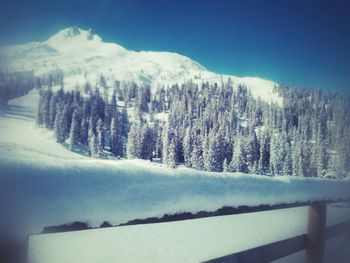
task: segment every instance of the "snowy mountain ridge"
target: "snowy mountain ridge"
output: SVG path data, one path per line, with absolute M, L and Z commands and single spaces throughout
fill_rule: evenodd
M 272 92 L 276 82 L 254 77 L 239 77 L 219 74 L 209 71 L 194 60 L 176 53 L 168 52 L 144 51 L 139 52 L 128 50 L 117 44 L 103 42 L 102 38 L 89 30 L 84 30 L 77 27 L 69 27 L 60 31 L 44 42 L 33 42 L 21 45 L 8 46 L 0 48 L 0 70 L 5 72 L 12 71 L 28 71 L 33 70 L 34 74 L 39 76 L 57 70 L 62 70 L 65 78 L 65 88 L 72 88 L 88 81 L 94 84 L 100 75 L 104 76 L 111 87 L 115 80 L 126 81 L 133 81 L 137 83 L 150 85 L 155 88 L 160 85 L 168 85 L 185 82 L 190 80 L 199 84 L 203 82 L 216 83 L 220 84 L 222 81 L 226 81 L 230 78 L 235 86 L 241 84 L 250 89 L 253 95 L 268 101 L 272 100 L 281 103 L 281 98 Z

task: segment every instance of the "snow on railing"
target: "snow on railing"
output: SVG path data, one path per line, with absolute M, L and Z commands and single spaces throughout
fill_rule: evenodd
M 349 230 L 350 225 L 350 221 L 326 227 L 327 203 L 332 203 L 332 201 L 315 202 L 309 205 L 307 233 L 283 240 L 257 247 L 206 261 L 208 263 L 224 263 L 228 262 L 232 263 L 265 262 L 270 262 L 290 255 L 299 251 L 306 250 L 306 263 L 322 263 L 324 256 L 324 246 L 326 241 L 339 235 Z M 264 210 L 269 210 L 265 208 Z

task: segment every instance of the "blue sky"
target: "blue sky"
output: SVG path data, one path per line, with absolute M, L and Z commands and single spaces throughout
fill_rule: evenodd
M 288 84 L 331 89 L 350 89 L 350 4 L 345 0 L 298 0 L 294 1 L 276 0 L 245 1 L 225 0 L 205 1 L 195 0 L 179 1 L 153 0 L 146 1 L 126 0 L 102 0 L 98 1 L 88 0 L 71 1 L 67 0 L 44 1 L 40 0 L 4 0 L 0 10 L 0 44 L 20 43 L 37 40 L 44 40 L 60 29 L 73 25 L 86 29 L 91 28 L 106 41 L 115 42 L 133 50 L 146 50 L 173 51 L 191 57 L 212 71 L 243 76 L 257 76 Z

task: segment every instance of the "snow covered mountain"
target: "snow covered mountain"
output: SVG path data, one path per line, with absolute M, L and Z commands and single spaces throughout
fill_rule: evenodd
M 39 76 L 57 70 L 63 70 L 66 88 L 73 88 L 78 84 L 82 84 L 89 80 L 93 85 L 101 74 L 106 78 L 108 84 L 112 85 L 115 80 L 126 81 L 133 81 L 150 85 L 155 88 L 159 85 L 165 85 L 192 80 L 197 83 L 207 82 L 211 83 L 232 80 L 234 85 L 243 84 L 249 88 L 254 96 L 259 96 L 266 100 L 273 100 L 280 102 L 281 98 L 273 93 L 274 82 L 260 78 L 248 77 L 241 78 L 234 76 L 223 75 L 211 72 L 195 61 L 185 56 L 169 52 L 141 51 L 139 52 L 128 50 L 121 46 L 113 43 L 106 43 L 97 35 L 90 30 L 85 30 L 75 27 L 70 27 L 60 31 L 44 42 L 33 42 L 21 45 L 8 46 L 0 48 L 0 71 L 28 71 L 33 70 L 34 74 Z

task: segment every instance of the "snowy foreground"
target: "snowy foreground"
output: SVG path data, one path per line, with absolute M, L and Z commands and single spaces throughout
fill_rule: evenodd
M 0 225 L 5 228 L 9 226 L 25 233 L 39 233 L 44 226 L 55 225 L 77 221 L 84 221 L 93 226 L 97 226 L 106 220 L 113 224 L 125 223 L 130 220 L 180 212 L 197 212 L 201 210 L 213 211 L 224 206 L 230 206 L 291 203 L 329 199 L 350 198 L 350 180 L 331 180 L 289 177 L 273 177 L 226 173 L 215 173 L 203 172 L 181 167 L 174 169 L 164 168 L 159 164 L 138 160 L 95 160 L 72 152 L 54 141 L 53 134 L 34 126 L 35 105 L 38 97 L 35 91 L 29 94 L 10 103 L 9 109 L 4 110 L 0 117 L 0 174 L 0 202 L 1 210 Z
M 30 263 L 58 263 L 63 262 L 67 263 L 80 262 L 88 263 L 133 262 L 200 262 L 247 249 L 305 233 L 307 222 L 307 207 L 297 208 L 255 213 L 207 218 L 175 222 L 152 224 L 130 226 L 54 234 L 34 235 L 29 238 L 29 255 Z M 340 255 L 344 250 L 349 248 L 349 240 L 344 237 L 340 237 L 328 242 L 326 253 L 326 262 L 342 262 Z M 328 225 L 335 224 L 350 218 L 350 209 L 328 207 Z M 299 252 L 277 262 L 304 262 L 304 252 Z M 335 255 L 333 246 L 337 246 Z M 345 244 L 345 248 L 340 246 Z
M 35 91 L 23 97 L 10 102 L 10 106 L 0 113 L 0 234 L 10 230 L 22 236 L 28 233 L 39 233 L 44 226 L 55 225 L 77 221 L 84 221 L 93 226 L 99 226 L 104 220 L 114 224 L 124 223 L 130 220 L 183 212 L 213 211 L 224 206 L 275 204 L 345 198 L 350 198 L 350 180 L 331 180 L 289 177 L 272 177 L 253 175 L 202 172 L 182 167 L 175 169 L 164 168 L 159 164 L 138 160 L 95 160 L 72 152 L 55 142 L 53 134 L 34 125 L 35 107 L 38 97 Z M 61 234 L 33 235 L 30 239 L 30 252 L 34 263 L 71 262 L 195 262 L 212 258 L 300 234 L 305 232 L 306 222 L 306 208 L 296 208 L 252 214 L 225 216 L 166 223 L 120 227 Z M 348 210 L 331 208 L 329 224 L 340 222 L 350 217 Z

